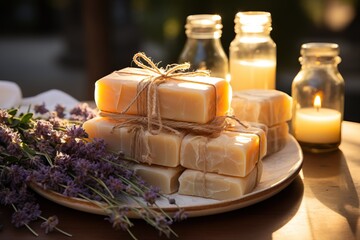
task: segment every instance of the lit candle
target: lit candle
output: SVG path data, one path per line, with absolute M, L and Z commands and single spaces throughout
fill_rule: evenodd
M 324 144 L 331 143 L 335 143 L 340 141 L 341 133 L 341 113 L 337 110 L 326 108 L 321 108 L 321 100 L 320 96 L 316 96 L 314 102 L 314 108 L 304 108 L 297 110 L 295 122 L 296 126 L 294 134 L 295 134 L 296 139 L 302 142 L 313 143 L 320 143 Z

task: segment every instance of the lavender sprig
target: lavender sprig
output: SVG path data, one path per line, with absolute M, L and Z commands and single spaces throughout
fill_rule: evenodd
M 149 186 L 130 169 L 127 164 L 128 157 L 120 154 L 107 151 L 105 142 L 101 139 L 93 139 L 89 141 L 87 134 L 81 126 L 82 122 L 96 116 L 96 112 L 85 103 L 70 111 L 70 119 L 62 119 L 65 114 L 65 108 L 60 105 L 56 105 L 55 112 L 50 112 L 43 104 L 35 107 L 35 112 L 47 115 L 47 119 L 35 119 L 32 113 L 18 114 L 16 109 L 6 110 L 0 110 L 0 204 L 13 206 L 15 210 L 12 221 L 16 227 L 24 226 L 28 227 L 28 223 L 40 218 L 44 220 L 42 226 L 47 233 L 55 229 L 67 235 L 67 233 L 57 228 L 58 220 L 56 216 L 46 219 L 42 217 L 35 198 L 27 188 L 29 182 L 40 184 L 42 188 L 55 191 L 66 196 L 82 198 L 96 204 L 108 213 L 108 219 L 115 229 L 126 230 L 135 239 L 135 235 L 130 230 L 133 224 L 126 214 L 131 212 L 138 215 L 160 232 L 169 237 L 171 234 L 176 235 L 170 226 L 174 220 L 156 205 L 156 201 L 161 197 L 167 197 L 159 193 L 159 189 Z M 174 217 L 175 221 L 183 219 L 187 216 L 180 208 L 178 213 Z M 176 204 L 173 199 L 169 199 L 169 203 Z M 29 215 L 30 210 L 38 209 Z

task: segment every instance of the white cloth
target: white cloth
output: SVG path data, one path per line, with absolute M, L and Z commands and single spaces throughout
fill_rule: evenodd
M 75 108 L 74 107 L 79 104 L 79 101 L 68 94 L 60 90 L 54 89 L 49 90 L 32 97 L 22 98 L 22 93 L 20 87 L 16 83 L 8 81 L 0 81 L 0 108 L 9 108 L 13 107 L 17 108 L 20 107 L 20 110 L 27 110 L 30 105 L 34 106 L 35 105 L 39 105 L 45 103 L 46 108 L 53 111 L 55 107 L 58 103 L 62 105 L 67 109 Z
M 22 97 L 22 93 L 20 88 L 16 83 L 8 81 L 1 81 L 0 79 L 0 108 L 5 108 L 18 107 L 21 103 Z

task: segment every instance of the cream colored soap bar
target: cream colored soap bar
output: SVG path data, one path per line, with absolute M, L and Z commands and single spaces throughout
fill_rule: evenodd
M 289 127 L 287 122 L 285 122 L 275 125 L 271 127 L 267 127 L 265 124 L 257 123 L 251 122 L 253 123 L 249 123 L 252 127 L 256 128 L 260 128 L 264 130 L 266 132 L 267 144 L 267 155 L 269 155 L 279 151 L 285 146 L 289 138 Z
M 181 142 L 183 138 L 184 134 L 177 135 L 163 132 L 157 135 L 153 135 L 146 131 L 139 130 L 137 131 L 129 131 L 129 127 L 113 128 L 120 123 L 108 118 L 102 117 L 98 117 L 87 121 L 83 124 L 83 127 L 88 134 L 90 138 L 103 138 L 107 144 L 109 149 L 116 152 L 121 152 L 128 156 L 132 157 L 141 162 L 145 162 L 151 164 L 155 164 L 163 166 L 172 167 L 178 166 L 180 161 L 179 159 Z
M 280 123 L 285 122 L 291 119 L 292 115 L 291 106 L 292 108 L 292 98 L 285 93 L 277 90 L 254 90 L 246 90 L 234 92 L 231 104 L 233 110 L 233 114 L 241 121 L 257 122 L 262 123 L 268 126 L 272 126 Z
M 254 167 L 259 159 L 261 159 L 261 154 L 259 158 L 259 153 L 266 152 L 266 147 L 263 145 L 264 150 L 259 149 L 259 138 L 256 134 L 242 133 L 229 131 L 225 131 L 216 138 L 208 138 L 204 136 L 189 134 L 185 136 L 182 142 L 180 154 L 180 164 L 186 168 L 232 176 L 243 177 L 247 175 Z
M 246 194 L 251 192 L 256 186 L 260 181 L 262 173 L 262 164 L 260 160 L 257 165 L 247 176 L 243 177 L 233 177 L 227 176 L 211 173 L 206 173 L 196 170 L 192 170 L 188 169 L 183 172 L 179 179 L 180 184 L 178 194 L 196 196 L 221 200 L 225 200 L 230 199 L 239 198 Z
M 289 129 L 288 124 L 289 123 L 286 122 L 273 126 L 268 129 L 267 140 L 268 138 L 268 150 L 267 148 L 268 154 L 266 155 L 269 155 L 277 152 L 284 148 L 289 138 Z
M 144 164 L 135 164 L 130 167 L 134 170 L 136 175 L 140 176 L 145 182 L 153 186 L 160 188 L 160 192 L 166 194 L 170 194 L 178 191 L 179 183 L 178 179 L 181 173 L 183 172 L 184 168 L 180 166 L 172 168 L 152 165 L 151 166 Z
M 245 123 L 245 126 L 248 126 L 246 127 L 239 126 L 233 127 L 228 129 L 239 133 L 251 133 L 256 135 L 259 137 L 260 153 L 260 158 L 263 158 L 267 153 L 268 144 L 267 141 L 268 141 L 267 134 L 268 127 L 266 125 L 257 123 L 254 125 L 251 123 Z
M 224 79 L 209 77 L 182 77 L 182 81 L 176 80 L 169 80 L 159 85 L 158 90 L 158 94 L 161 116 L 162 118 L 166 119 L 189 122 L 206 123 L 212 120 L 216 116 L 222 116 L 227 114 L 230 108 L 231 94 L 231 89 L 229 83 Z M 137 68 L 126 68 L 112 73 L 98 80 L 95 85 L 95 97 L 96 105 L 100 110 L 115 113 L 119 113 L 125 110 L 125 109 L 135 97 L 137 93 L 137 87 L 139 82 L 154 74 L 148 70 Z M 140 115 L 136 101 L 125 114 Z

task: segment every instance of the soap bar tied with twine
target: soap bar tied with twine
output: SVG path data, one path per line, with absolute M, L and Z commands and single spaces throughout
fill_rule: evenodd
M 105 111 L 100 112 L 101 116 L 119 120 L 119 125 L 115 127 L 128 127 L 135 126 L 140 124 L 148 131 L 152 134 L 157 134 L 164 130 L 177 134 L 181 131 L 189 132 L 190 131 L 196 134 L 207 135 L 215 135 L 220 134 L 220 132 L 235 125 L 241 125 L 245 130 L 247 126 L 233 116 L 216 116 L 213 120 L 208 123 L 203 124 L 162 119 L 159 105 L 158 86 L 169 80 L 188 81 L 183 79 L 183 77 L 209 76 L 209 71 L 199 70 L 192 72 L 186 72 L 190 67 L 190 63 L 176 64 L 168 65 L 165 69 L 157 67 L 155 63 L 143 53 L 136 53 L 133 58 L 133 62 L 142 69 L 145 69 L 152 73 L 145 77 L 138 83 L 136 96 L 132 100 L 121 113 L 113 113 Z M 126 113 L 135 102 L 137 105 L 139 115 L 132 115 Z M 134 75 L 135 73 L 127 73 Z M 211 83 L 207 83 L 208 85 L 212 85 Z
M 155 63 L 143 53 L 136 53 L 133 58 L 133 62 L 140 68 L 148 70 L 154 74 L 149 76 L 148 76 L 143 79 L 138 83 L 136 96 L 133 99 L 128 105 L 120 114 L 125 114 L 134 103 L 137 103 L 137 106 L 139 115 L 146 116 L 147 120 L 147 128 L 152 134 L 156 134 L 161 131 L 163 127 L 161 114 L 159 104 L 158 86 L 162 84 L 169 80 L 174 80 L 185 81 L 179 78 L 184 77 L 209 76 L 209 71 L 200 70 L 192 72 L 186 72 L 190 67 L 189 63 L 178 64 L 168 65 L 165 69 L 157 67 Z

